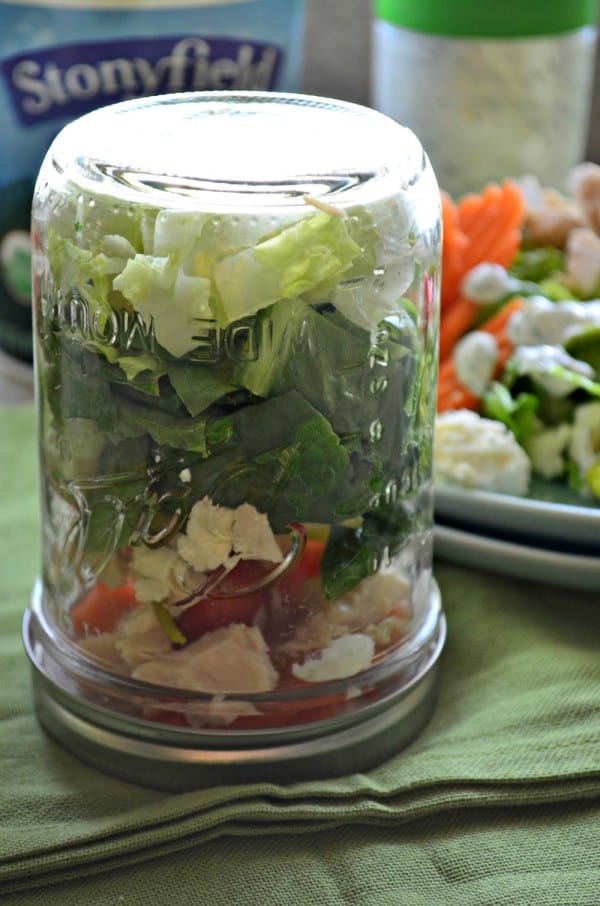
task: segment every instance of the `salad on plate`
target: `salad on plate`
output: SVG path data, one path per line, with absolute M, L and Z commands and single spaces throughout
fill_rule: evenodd
M 541 481 L 569 489 L 582 503 L 600 506 L 600 166 L 587 162 L 573 169 L 566 194 L 542 186 L 532 177 L 487 185 L 480 194 L 473 193 L 455 201 L 442 191 L 444 229 L 439 376 L 434 459 L 435 478 L 437 485 L 470 488 L 521 497 L 530 494 Z

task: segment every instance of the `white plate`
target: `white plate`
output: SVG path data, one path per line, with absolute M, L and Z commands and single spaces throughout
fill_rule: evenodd
M 434 550 L 436 555 L 459 563 L 521 578 L 558 586 L 588 590 L 600 590 L 600 556 L 589 556 L 563 553 L 529 545 L 517 544 L 436 524 Z
M 442 522 L 462 522 L 464 527 L 485 529 L 489 534 L 503 533 L 519 535 L 535 542 L 553 541 L 556 545 L 577 548 L 579 544 L 594 547 L 600 552 L 600 501 L 587 503 L 567 488 L 550 482 L 536 480 L 532 483 L 531 494 L 527 497 L 518 497 L 445 485 L 435 485 L 435 515 Z

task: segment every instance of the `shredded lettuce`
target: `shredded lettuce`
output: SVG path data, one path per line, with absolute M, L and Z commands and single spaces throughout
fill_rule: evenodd
M 153 325 L 156 338 L 160 345 L 175 357 L 180 358 L 199 345 L 195 336 L 198 320 L 211 319 L 212 313 L 209 301 L 210 291 L 210 282 L 207 278 L 189 276 L 182 273 L 168 256 L 152 256 L 139 254 L 127 261 L 123 271 L 113 280 L 113 289 L 120 291 L 142 316 L 149 330 Z
M 320 291 L 325 297 L 359 254 L 360 249 L 350 236 L 343 219 L 326 213 L 317 213 L 301 220 L 256 245 L 218 261 L 214 268 L 214 279 L 219 294 L 221 319 L 224 326 L 261 310 L 281 299 L 292 299 L 310 291 Z

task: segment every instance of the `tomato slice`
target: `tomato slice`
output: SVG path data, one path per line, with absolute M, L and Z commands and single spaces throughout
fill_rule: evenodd
M 250 595 L 228 598 L 213 599 L 209 598 L 202 600 L 184 612 L 176 621 L 178 627 L 189 642 L 197 639 L 204 634 L 234 623 L 251 624 L 264 599 L 263 593 L 255 593 Z
M 274 565 L 260 561 L 242 560 L 215 590 L 219 595 L 209 596 L 183 612 L 176 621 L 178 627 L 189 642 L 195 640 L 205 633 L 235 623 L 252 624 L 259 608 L 268 601 L 269 589 L 263 589 L 244 595 L 236 595 L 236 590 L 252 585 L 272 569 Z M 305 583 L 319 576 L 320 562 L 325 546 L 323 541 L 307 539 L 301 560 L 294 569 L 284 576 L 278 583 L 285 600 L 291 605 L 302 603 L 305 597 L 310 598 L 314 593 L 306 588 Z
M 306 583 L 318 578 L 320 573 L 320 563 L 325 547 L 324 542 L 316 540 L 308 539 L 302 557 L 295 567 L 283 576 L 278 585 L 284 597 L 294 601 L 294 589 L 300 589 Z
M 308 579 L 317 577 L 320 572 L 320 565 L 325 547 L 325 542 L 314 539 L 307 539 L 301 559 L 295 568 L 289 575 L 298 575 Z
M 241 561 L 218 587 L 219 597 L 208 597 L 201 600 L 183 612 L 175 621 L 188 642 L 194 641 L 207 632 L 213 631 L 233 623 L 251 625 L 257 612 L 266 599 L 266 591 L 261 590 L 245 595 L 236 595 L 234 591 L 251 585 L 272 568 L 272 564 L 267 564 L 257 561 Z

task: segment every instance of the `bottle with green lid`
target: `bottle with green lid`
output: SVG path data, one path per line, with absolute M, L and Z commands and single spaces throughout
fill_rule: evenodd
M 585 156 L 596 45 L 597 0 L 502 0 L 494 4 L 471 0 L 374 0 L 373 29 L 372 105 L 412 129 L 419 137 L 429 156 L 441 186 L 455 196 L 480 189 L 486 182 L 529 174 L 536 176 L 543 185 L 564 189 L 569 170 Z

